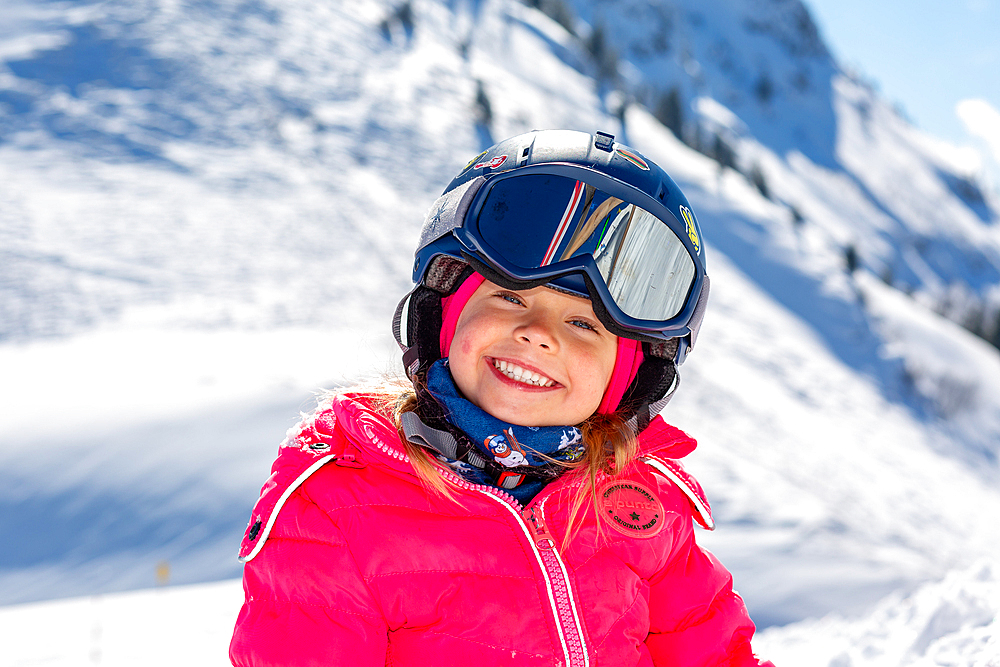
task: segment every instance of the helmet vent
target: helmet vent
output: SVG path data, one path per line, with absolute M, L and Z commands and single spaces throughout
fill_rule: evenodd
M 595 147 L 606 152 L 612 153 L 614 141 L 614 135 L 598 131 L 595 136 Z
M 531 148 L 530 144 L 529 146 L 525 146 L 521 153 L 520 157 L 518 161 L 518 166 L 522 166 L 527 162 Z

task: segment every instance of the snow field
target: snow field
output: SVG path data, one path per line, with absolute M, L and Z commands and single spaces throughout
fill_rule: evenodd
M 195 586 L 162 588 L 0 608 L 0 639 L 4 646 L 4 664 L 10 667 L 81 667 L 85 665 L 108 667 L 160 666 L 221 667 L 229 665 L 228 646 L 236 616 L 242 603 L 242 587 L 237 579 Z
M 859 619 L 847 619 L 834 615 L 765 631 L 756 638 L 755 650 L 777 663 L 805 667 L 917 667 L 943 666 L 996 667 L 1000 662 L 1000 561 L 982 560 L 966 569 L 952 572 L 942 581 L 927 585 L 907 596 L 893 595 L 877 605 L 874 610 Z
M 191 586 L 169 587 L 0 608 L 0 638 L 5 648 L 5 664 L 12 667 L 101 665 L 107 667 L 141 665 L 189 665 L 193 667 L 220 667 L 228 664 L 227 651 L 232 629 L 243 595 L 238 580 Z M 943 580 L 925 585 L 908 595 L 893 594 L 863 616 L 852 618 L 832 615 L 759 632 L 754 645 L 758 655 L 779 664 L 806 667 L 929 667 L 936 666 L 993 667 L 1000 663 L 1000 562 L 983 559 L 968 568 L 952 572 Z

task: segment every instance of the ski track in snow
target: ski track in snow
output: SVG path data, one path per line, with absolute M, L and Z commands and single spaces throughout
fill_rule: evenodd
M 465 3 L 414 2 L 416 26 L 409 26 L 382 0 L 332 4 L 150 1 L 55 5 L 20 0 L 6 4 L 0 42 L 0 327 L 0 529 L 18 548 L 0 552 L 0 605 L 73 595 L 83 598 L 0 607 L 0 637 L 14 664 L 226 664 L 225 649 L 242 593 L 235 582 L 189 585 L 238 576 L 235 548 L 279 440 L 320 390 L 401 371 L 388 327 L 396 301 L 407 290 L 411 255 L 423 212 L 446 182 L 485 144 L 532 128 L 559 127 L 610 131 L 663 166 L 687 192 L 705 232 L 713 296 L 701 339 L 665 416 L 702 442 L 686 464 L 708 490 L 720 527 L 700 539 L 730 567 L 758 625 L 768 626 L 756 648 L 779 664 L 998 667 L 997 535 L 987 519 L 1000 511 L 1000 359 L 995 349 L 934 312 L 1000 300 L 1000 231 L 994 195 L 970 203 L 946 148 L 911 128 L 867 87 L 843 75 L 798 20 L 797 5 L 718 0 L 694 9 L 622 0 L 617 15 L 588 0 L 574 3 L 581 21 L 630 21 L 609 32 L 627 85 L 667 86 L 678 80 L 687 95 L 714 95 L 739 114 L 706 97 L 694 108 L 735 147 L 741 168 L 761 167 L 772 194 L 766 199 L 746 178 L 687 148 L 635 103 L 616 118 L 620 96 L 599 94 L 595 63 L 581 41 L 542 13 L 513 0 Z M 769 65 L 775 89 L 768 109 L 753 102 L 757 76 L 748 61 Z M 164 562 L 176 587 L 123 593 L 152 586 Z M 861 267 L 852 274 L 843 269 L 846 247 L 855 247 Z M 480 81 L 489 101 L 489 123 L 476 96 Z M 689 49 L 670 48 L 685 25 Z

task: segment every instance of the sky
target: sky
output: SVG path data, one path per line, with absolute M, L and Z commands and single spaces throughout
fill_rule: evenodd
M 929 133 L 961 145 L 990 146 L 994 163 L 1000 159 L 1000 20 L 1000 0 L 875 0 L 805 0 L 827 43 L 843 66 L 851 68 L 877 83 L 886 98 L 900 106 L 910 120 Z M 977 104 L 958 105 L 967 100 L 980 100 Z

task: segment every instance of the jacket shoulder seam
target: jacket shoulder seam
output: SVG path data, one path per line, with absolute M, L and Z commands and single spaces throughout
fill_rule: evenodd
M 385 502 L 372 502 L 368 503 L 355 503 L 347 505 L 338 505 L 334 507 L 326 508 L 320 507 L 321 511 L 329 515 L 338 512 L 359 508 L 384 507 L 390 507 L 411 510 L 415 508 L 411 505 L 403 503 Z M 507 523 L 501 518 L 497 518 L 494 514 L 488 513 L 467 512 L 461 516 L 468 516 L 486 519 L 492 519 L 502 523 Z M 444 517 L 453 516 L 453 514 L 428 508 L 419 510 L 433 516 Z M 311 503 L 319 505 L 310 499 Z
M 382 618 L 378 616 L 359 612 L 334 606 L 319 603 L 307 602 L 276 597 L 262 597 L 254 595 L 252 599 L 255 602 L 264 602 L 277 603 L 320 608 L 339 612 L 361 617 L 368 618 L 382 622 Z
M 328 517 L 332 525 L 332 529 L 339 535 L 345 549 L 353 565 L 359 579 L 364 585 L 372 602 L 379 608 L 382 622 L 385 623 L 385 613 L 378 597 L 369 585 L 369 581 L 364 575 L 352 550 L 349 542 L 346 538 L 329 511 L 322 507 L 309 495 L 303 490 L 301 494 L 304 501 L 312 505 Z
M 347 546 L 346 542 L 338 542 L 328 541 L 316 538 L 299 537 L 278 535 L 271 538 L 274 541 L 280 541 L 301 543 L 310 544 L 315 544 L 332 547 L 343 547 Z
M 430 573 L 445 574 L 465 573 L 488 576 L 492 578 L 515 579 L 521 579 L 534 581 L 535 577 L 531 575 L 499 574 L 486 571 L 467 569 L 457 569 L 436 568 L 434 569 L 426 569 L 398 571 L 376 574 L 366 578 L 366 581 L 371 581 L 378 578 L 387 577 Z
M 464 637 L 445 632 L 434 630 L 427 630 L 425 634 L 434 634 L 487 647 L 491 649 L 507 652 L 510 651 L 518 651 L 537 658 L 541 658 L 550 657 L 547 655 L 521 650 L 513 646 L 501 646 Z

